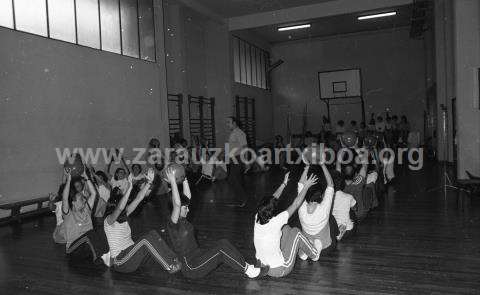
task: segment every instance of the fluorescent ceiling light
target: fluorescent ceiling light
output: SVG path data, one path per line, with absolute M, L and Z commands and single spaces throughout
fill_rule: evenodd
M 385 17 L 389 16 L 393 16 L 397 14 L 394 10 L 393 12 L 389 12 L 385 13 L 376 14 L 361 16 L 358 17 L 358 20 L 363 20 L 377 18 Z
M 284 27 L 280 27 L 279 26 L 278 31 L 286 31 L 300 29 L 309 28 L 312 26 L 309 24 L 301 24 L 303 25 L 297 25 Z

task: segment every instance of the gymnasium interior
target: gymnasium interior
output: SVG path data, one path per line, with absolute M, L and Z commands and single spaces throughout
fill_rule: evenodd
M 476 294 L 480 293 L 480 47 L 480 0 L 467 0 L 0 0 L 0 152 L 3 156 L 0 165 L 0 288 L 2 294 L 441 294 Z M 350 125 L 378 128 L 379 117 L 388 121 L 404 117 L 405 138 L 375 138 L 391 148 L 405 147 L 405 155 L 415 150 L 414 163 L 394 164 L 391 175 L 380 169 L 374 204 L 355 226 L 355 234 L 336 242 L 336 250 L 314 261 L 297 258 L 292 271 L 284 277 L 247 278 L 223 264 L 201 279 L 183 276 L 183 270 L 171 275 L 151 259 L 134 272 L 124 273 L 86 259 L 68 259 L 64 245 L 51 238 L 58 223 L 50 203 L 61 196 L 60 186 L 65 179 L 63 152 L 80 149 L 105 150 L 120 148 L 128 161 L 142 157 L 138 151 L 157 139 L 159 148 L 223 148 L 232 138 L 229 122 L 234 120 L 245 136 L 251 150 L 280 145 L 300 149 L 329 140 L 325 134 L 333 135 L 333 142 L 341 143 Z M 194 226 L 198 244 L 213 248 L 215 240 L 228 239 L 249 262 L 257 261 L 254 239 L 256 211 L 262 198 L 275 192 L 288 171 L 291 175 L 278 208 L 287 208 L 295 198 L 303 163 L 267 165 L 256 163 L 242 171 L 242 192 L 232 185 L 227 167 L 223 179 L 201 165 L 185 168 L 192 191 L 188 220 Z M 172 192 L 169 188 L 166 194 L 147 198 L 129 219 L 134 239 L 152 228 L 167 242 Z M 84 170 L 110 170 L 111 162 L 97 161 Z M 287 224 L 301 229 L 301 221 L 295 212 Z M 231 205 L 240 198 L 246 200 L 242 206 Z

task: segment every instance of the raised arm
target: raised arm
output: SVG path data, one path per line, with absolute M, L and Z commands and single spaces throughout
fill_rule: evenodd
M 306 165 L 303 172 L 302 173 L 301 177 L 300 178 L 299 183 L 300 183 L 304 184 L 307 180 L 307 178 L 310 167 L 309 165 Z
M 86 179 L 88 189 L 89 193 L 89 197 L 87 201 L 90 208 L 93 208 L 97 195 L 96 190 L 91 180 L 88 176 L 86 172 L 86 169 L 88 168 L 85 167 L 82 177 Z
M 112 177 L 111 173 L 110 170 L 111 172 L 112 159 L 110 159 L 110 161 L 107 166 L 106 172 L 105 172 L 109 181 L 110 181 L 110 180 Z
M 129 198 L 132 188 L 131 178 L 129 178 L 129 185 L 127 190 L 123 196 L 115 209 L 112 214 L 108 215 L 106 218 L 107 224 L 111 225 L 116 221 L 125 208 Z
M 323 162 L 321 165 L 327 184 L 327 188 L 326 189 L 322 200 L 320 204 L 320 208 L 323 208 L 324 212 L 330 212 L 335 192 L 334 191 L 334 184 L 330 173 L 328 169 Z
M 66 179 L 65 185 L 62 194 L 62 213 L 64 214 L 68 214 L 70 207 L 69 209 L 69 204 L 68 200 L 69 196 L 71 181 L 71 177 L 70 170 L 69 168 L 65 168 L 64 172 Z
M 192 196 L 190 188 L 189 183 L 186 177 L 185 176 L 185 180 L 183 182 L 183 192 L 185 196 L 189 199 L 191 199 Z
M 338 153 L 336 161 L 336 170 L 341 173 L 342 172 L 341 169 L 341 165 L 343 161 L 343 157 L 344 151 L 342 147 Z
M 128 217 L 138 206 L 143 200 L 148 193 L 149 191 L 155 175 L 154 171 L 151 167 L 146 174 L 147 182 L 143 187 L 137 194 L 137 195 L 133 201 L 126 207 L 126 213 Z M 128 177 L 131 178 L 131 176 Z
M 297 186 L 297 194 L 299 194 L 303 188 L 305 183 L 306 183 L 309 170 L 310 166 L 308 164 L 306 167 L 305 165 L 304 171 L 303 171 Z
M 304 184 L 303 188 L 299 193 L 293 202 L 287 209 L 287 211 L 290 217 L 293 215 L 303 202 L 306 194 L 309 188 L 316 183 L 318 179 L 317 178 L 313 173 L 306 181 Z
M 173 207 L 171 217 L 171 221 L 175 224 L 177 223 L 180 215 L 181 205 L 181 201 L 179 192 L 175 177 L 174 171 L 170 168 L 168 168 L 166 172 L 166 175 L 169 182 L 171 186 L 172 200 Z
M 324 162 L 321 165 L 322 170 L 326 179 L 327 185 L 327 187 L 331 187 L 332 188 L 334 187 L 334 183 L 330 173 Z
M 285 174 L 284 179 L 282 183 L 273 194 L 274 198 L 279 199 L 282 194 L 288 182 L 289 178 L 290 172 L 289 172 Z

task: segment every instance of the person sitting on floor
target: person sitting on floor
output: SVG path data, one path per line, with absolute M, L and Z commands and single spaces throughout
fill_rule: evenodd
M 267 269 L 262 269 L 246 262 L 242 254 L 227 239 L 222 239 L 216 242 L 213 247 L 207 248 L 200 248 L 196 239 L 193 225 L 186 219 L 188 214 L 191 195 L 189 184 L 186 178 L 183 182 L 182 188 L 182 193 L 179 192 L 174 170 L 168 167 L 166 174 L 171 190 L 173 208 L 167 227 L 172 246 L 181 258 L 183 264 L 182 273 L 186 278 L 203 278 L 220 266 L 224 264 L 239 272 L 243 273 L 250 278 L 255 278 L 263 276 Z
M 65 186 L 65 181 L 60 186 L 57 193 L 53 193 L 49 194 L 49 207 L 54 213 L 56 217 L 56 224 L 55 229 L 52 235 L 55 243 L 60 244 L 66 244 L 66 237 L 65 226 L 63 218 L 62 209 L 62 193 Z
M 70 169 L 65 168 L 66 182 L 62 195 L 62 210 L 65 227 L 66 247 L 66 252 L 71 258 L 84 245 L 88 245 L 94 262 L 96 262 L 103 254 L 108 252 L 108 247 L 105 236 L 103 232 L 98 232 L 94 230 L 91 216 L 93 205 L 97 196 L 93 184 L 84 171 L 82 177 L 86 178 L 89 193 L 88 196 L 81 192 L 76 191 L 70 195 L 70 186 L 72 181 L 72 177 L 70 173 Z
M 314 261 L 318 261 L 320 253 L 304 234 L 297 228 L 293 228 L 288 225 L 289 218 L 294 214 L 303 202 L 307 192 L 311 187 L 317 183 L 317 178 L 314 174 L 307 178 L 309 166 L 306 166 L 301 179 L 306 179 L 303 183 L 303 188 L 288 208 L 284 211 L 279 212 L 278 205 L 280 197 L 289 180 L 289 172 L 285 175 L 283 183 L 279 187 L 272 196 L 265 196 L 256 210 L 254 225 L 254 244 L 256 252 L 256 257 L 262 265 L 269 266 L 268 275 L 274 277 L 283 277 L 289 274 L 292 270 L 294 266 L 297 254 L 303 259 L 309 258 Z
M 298 213 L 303 232 L 308 239 L 314 244 L 319 253 L 325 250 L 325 252 L 329 252 L 332 242 L 329 222 L 331 214 L 331 210 L 334 194 L 334 187 L 332 178 L 323 161 L 320 165 L 326 180 L 326 187 L 323 182 L 319 182 L 308 191 L 305 200 L 299 208 Z M 298 193 L 303 189 L 303 184 L 306 180 L 301 178 L 298 184 Z
M 104 262 L 107 266 L 112 266 L 115 271 L 125 273 L 133 272 L 146 262 L 146 258 L 152 258 L 166 270 L 170 273 L 175 273 L 179 271 L 181 266 L 175 253 L 170 249 L 166 243 L 154 229 L 147 234 L 142 236 L 135 242 L 131 238 L 131 229 L 128 221 L 128 217 L 138 206 L 146 195 L 153 181 L 155 173 L 153 169 L 149 169 L 146 176 L 147 181 L 130 204 L 127 204 L 133 186 L 132 181 L 132 176 L 128 177 L 129 184 L 125 194 L 112 196 L 109 201 L 104 222 L 104 228 L 110 249 L 109 253 L 102 258 Z
M 343 165 L 342 164 L 344 158 L 344 154 L 348 151 L 346 149 L 342 149 L 339 153 L 336 165 L 336 168 L 338 172 L 342 173 L 345 179 L 345 185 L 344 192 L 353 196 L 357 204 L 355 212 L 357 218 L 360 220 L 364 218 L 368 212 L 369 208 L 366 208 L 363 192 L 366 180 L 367 161 L 363 159 L 355 152 L 351 150 L 354 156 L 353 160 Z
M 332 214 L 336 221 L 338 228 L 338 235 L 336 238 L 337 240 L 341 240 L 346 238 L 352 234 L 354 229 L 354 223 L 351 218 L 351 214 L 354 214 L 353 209 L 356 204 L 356 202 L 352 195 L 348 194 L 343 191 L 345 187 L 345 180 L 342 174 L 337 171 L 333 173 L 333 178 L 335 189 L 335 193 L 332 211 Z

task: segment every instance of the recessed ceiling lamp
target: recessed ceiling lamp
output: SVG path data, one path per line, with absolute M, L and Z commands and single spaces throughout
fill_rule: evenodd
M 296 25 L 284 27 L 280 27 L 279 26 L 278 31 L 285 31 L 301 29 L 310 28 L 311 26 L 311 24 L 303 24 L 301 25 Z
M 388 12 L 384 13 L 376 14 L 361 16 L 358 17 L 358 20 L 365 20 L 369 19 L 380 18 L 384 17 L 393 16 L 397 14 L 398 13 L 394 11 L 392 12 Z

